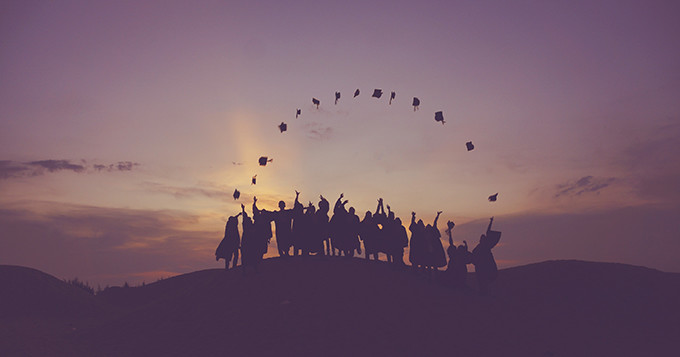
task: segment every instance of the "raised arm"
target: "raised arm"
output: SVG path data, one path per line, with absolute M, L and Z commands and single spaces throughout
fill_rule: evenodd
M 242 211 L 241 214 L 245 217 L 243 218 L 248 217 L 246 211 L 245 212 L 245 208 L 244 204 L 241 204 Z
M 454 228 L 455 224 L 453 221 L 448 221 L 447 223 L 447 227 L 448 227 L 446 231 L 448 235 L 449 243 L 450 246 L 453 246 L 452 235 L 452 229 Z
M 257 199 L 255 195 L 253 198 L 253 203 L 252 208 L 253 216 L 257 216 L 259 214 L 259 210 L 256 205 Z
M 335 203 L 333 212 L 335 213 L 339 209 L 342 204 L 342 199 L 344 196 L 344 194 L 342 192 L 339 197 L 336 201 Z
M 438 211 L 433 223 L 433 227 L 437 229 L 437 224 L 439 217 L 442 212 L 443 211 Z
M 415 225 L 416 221 L 416 214 L 415 212 L 411 212 L 412 217 L 411 221 L 411 225 Z
M 494 217 L 491 217 L 490 220 L 490 222 L 487 228 L 486 234 L 488 235 L 490 230 L 491 230 L 492 225 Z

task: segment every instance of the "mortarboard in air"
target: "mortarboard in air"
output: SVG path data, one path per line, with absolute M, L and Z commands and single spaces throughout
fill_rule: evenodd
M 312 98 L 312 102 L 315 106 L 316 104 L 317 109 L 318 109 L 320 102 L 321 101 L 315 98 Z
M 413 100 L 412 104 L 414 108 L 414 112 L 415 111 L 419 108 L 420 102 L 420 100 L 416 97 L 414 97 Z
M 361 90 L 357 89 L 356 90 L 354 93 L 353 97 L 357 97 L 360 93 L 360 91 Z
M 256 179 L 257 175 L 255 175 L 252 177 L 251 184 L 256 184 Z
M 240 195 L 240 191 L 237 189 L 236 188 L 233 194 L 233 196 L 234 200 L 235 200 L 239 199 Z
M 281 123 L 278 127 L 281 133 L 285 132 L 286 130 L 287 132 L 287 124 L 285 122 L 281 122 Z
M 497 199 L 498 193 L 496 193 L 488 197 L 488 199 L 490 202 L 494 202 L 498 200 Z
M 437 111 L 439 112 L 435 112 L 435 121 L 442 122 L 440 123 L 445 124 L 445 119 L 444 121 L 443 112 L 441 111 Z
M 261 156 L 258 161 L 260 166 L 266 166 L 267 163 L 273 161 L 273 159 L 269 159 L 269 158 L 265 156 Z
M 383 93 L 384 92 L 380 89 L 375 89 L 373 93 L 372 97 L 378 98 L 382 98 L 381 97 Z
M 341 93 L 339 92 L 335 92 L 335 103 L 337 106 L 337 103 L 341 96 Z
M 470 141 L 466 143 L 467 152 L 468 151 L 472 151 L 474 149 L 474 145 L 473 145 L 472 141 Z
M 389 104 L 391 105 L 393 99 L 395 99 L 396 94 L 393 90 L 390 95 L 390 97 Z
M 297 109 L 296 112 L 296 120 L 300 114 L 301 116 L 301 109 Z

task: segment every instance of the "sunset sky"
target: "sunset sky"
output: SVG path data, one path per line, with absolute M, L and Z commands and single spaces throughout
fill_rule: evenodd
M 62 278 L 78 277 L 98 285 L 136 283 L 224 265 L 213 258 L 227 218 L 258 195 L 260 208 L 273 209 L 281 198 L 291 206 L 296 188 L 304 201 L 317 201 L 320 193 L 333 202 L 342 191 L 359 213 L 374 209 L 379 196 L 406 222 L 412 210 L 428 222 L 442 209 L 441 228 L 447 220 L 455 220 L 454 240 L 476 243 L 492 215 L 503 237 L 494 254 L 502 267 L 554 259 L 578 259 L 627 263 L 680 273 L 680 20 L 680 1 L 315 1 L 280 1 L 2 1 L 0 9 L 0 263 L 30 266 Z M 266 167 L 257 166 L 260 155 L 274 158 Z M 434 121 L 435 111 L 443 111 L 446 125 Z M 422 100 L 418 112 L 410 105 L 414 95 Z M 370 96 L 377 87 L 386 93 L 379 99 Z M 243 192 L 239 201 L 231 197 L 235 188 Z M 488 202 L 487 196 L 499 192 L 498 202 Z M 279 133 L 279 123 L 287 122 L 288 132 Z M 319 109 L 312 105 L 312 96 L 322 100 Z M 335 91 L 343 93 L 337 105 L 333 104 Z M 472 141 L 476 150 L 467 152 L 465 142 Z M 390 90 L 397 94 L 389 106 Z

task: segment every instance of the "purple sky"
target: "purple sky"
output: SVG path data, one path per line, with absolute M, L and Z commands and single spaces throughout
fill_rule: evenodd
M 491 215 L 504 238 L 495 253 L 502 267 L 552 259 L 581 259 L 621 262 L 680 272 L 680 187 L 680 88 L 679 3 L 674 1 L 429 1 L 312 1 L 306 2 L 188 1 L 4 1 L 0 11 L 0 263 L 31 266 L 63 278 L 76 277 L 103 284 L 149 281 L 165 276 L 219 266 L 212 253 L 222 237 L 225 219 L 257 195 L 263 208 L 274 209 L 279 198 L 291 204 L 295 189 L 302 191 L 301 199 L 318 201 L 319 193 L 334 201 L 342 191 L 359 212 L 375 208 L 376 199 L 382 196 L 405 221 L 412 210 L 427 221 L 443 209 L 442 221 L 455 220 L 454 240 L 476 242 Z M 266 168 L 257 166 L 259 156 L 275 158 Z M 444 111 L 445 126 L 434 121 L 434 111 Z M 414 112 L 410 104 L 413 96 L 421 98 L 420 110 Z M 375 87 L 387 92 L 381 99 L 369 97 Z M 239 202 L 230 197 L 235 187 L 243 192 Z M 490 204 L 485 198 L 498 191 L 499 201 Z M 477 149 L 467 153 L 464 142 L 472 140 Z M 288 133 L 279 133 L 277 125 L 288 122 Z M 338 105 L 333 104 L 335 90 L 343 93 Z M 318 111 L 311 103 L 312 96 L 322 100 Z M 387 104 L 392 89 L 398 94 L 391 105 Z M 250 178 L 257 173 L 258 185 L 250 186 Z M 356 87 L 363 93 L 352 99 Z

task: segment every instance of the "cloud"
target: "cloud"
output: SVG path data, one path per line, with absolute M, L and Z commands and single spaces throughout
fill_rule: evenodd
M 557 185 L 557 193 L 555 193 L 555 197 L 568 196 L 579 196 L 586 193 L 596 193 L 609 186 L 616 180 L 612 177 L 606 178 L 596 178 L 592 176 L 584 176 L 577 180 Z
M 109 172 L 114 171 L 131 171 L 135 167 L 140 165 L 139 163 L 127 161 L 120 161 L 116 164 L 103 165 L 101 164 L 95 164 L 92 166 L 94 170 L 98 171 L 105 171 Z
M 567 214 L 526 213 L 495 217 L 492 229 L 502 231 L 501 244 L 494 249 L 494 255 L 497 260 L 508 260 L 524 264 L 554 259 L 574 259 L 623 263 L 643 266 L 673 272 L 680 272 L 680 261 L 676 258 L 680 251 L 680 241 L 677 236 L 680 231 L 680 220 L 676 220 L 680 212 L 680 205 L 670 209 L 660 205 L 642 205 L 634 207 L 617 208 Z M 472 250 L 477 243 L 481 234 L 486 230 L 488 218 L 458 225 L 454 228 L 453 239 L 458 243 L 467 240 Z
M 40 161 L 36 161 L 28 162 L 27 165 L 30 165 L 39 169 L 45 169 L 51 172 L 55 172 L 65 170 L 76 172 L 83 172 L 86 168 L 82 165 L 77 164 L 73 164 L 68 160 L 42 160 Z
M 0 209 L 0 231 L 3 238 L 0 242 L 0 259 L 3 263 L 33 267 L 62 278 L 78 277 L 82 280 L 104 284 L 139 283 L 143 280 L 152 281 L 163 276 L 168 277 L 167 272 L 183 273 L 214 266 L 215 262 L 213 253 L 222 237 L 223 223 L 219 221 L 207 224 L 208 229 L 201 228 L 201 217 L 180 211 L 163 210 L 159 211 L 111 208 L 51 203 L 32 203 L 28 205 Z M 149 272 L 159 272 L 156 276 Z
M 228 201 L 233 199 L 232 196 L 233 191 L 228 191 L 215 188 L 191 187 L 183 187 L 167 185 L 155 182 L 145 182 L 144 185 L 147 190 L 151 192 L 167 194 L 171 195 L 178 199 L 183 198 L 190 198 L 198 195 L 212 198 L 216 198 Z
M 22 164 L 13 161 L 7 160 L 0 160 L 0 179 L 6 179 L 14 177 L 30 176 L 32 170 L 28 167 Z
M 332 127 L 323 125 L 318 123 L 307 123 L 303 126 L 307 131 L 307 137 L 312 139 L 319 140 L 326 140 L 332 137 L 333 131 Z
M 10 160 L 0 160 L 0 179 L 5 179 L 40 176 L 49 173 L 56 173 L 62 171 L 69 171 L 77 173 L 84 173 L 94 171 L 99 172 L 104 171 L 108 172 L 115 171 L 131 171 L 135 167 L 141 164 L 129 161 L 119 161 L 118 163 L 105 165 L 101 164 L 94 164 L 88 167 L 86 160 L 81 160 L 82 164 L 73 163 L 69 160 L 56 160 L 50 159 L 44 160 L 25 162 L 18 162 Z

